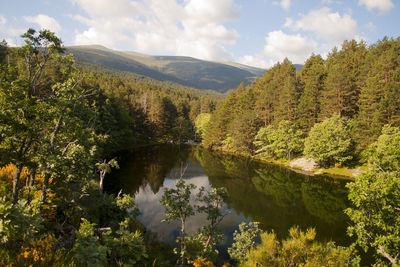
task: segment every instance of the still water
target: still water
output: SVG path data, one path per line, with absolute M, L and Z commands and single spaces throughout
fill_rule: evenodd
M 292 226 L 297 225 L 304 230 L 313 226 L 317 231 L 317 239 L 323 241 L 333 240 L 339 245 L 348 245 L 352 242 L 346 235 L 348 220 L 343 211 L 348 206 L 346 180 L 338 180 L 324 176 L 309 176 L 292 171 L 282 167 L 258 162 L 248 159 L 205 150 L 197 146 L 162 145 L 139 149 L 118 159 L 121 169 L 113 171 L 112 175 L 106 177 L 105 187 L 108 192 L 118 193 L 122 188 L 124 193 L 134 194 L 137 207 L 142 212 L 138 218 L 147 228 L 158 235 L 159 240 L 172 244 L 179 232 L 178 224 L 161 222 L 164 217 L 164 210 L 160 202 L 163 193 L 163 189 L 173 187 L 176 181 L 181 176 L 181 170 L 186 168 L 183 177 L 187 183 L 192 183 L 199 187 L 203 186 L 207 189 L 214 187 L 226 187 L 229 196 L 223 209 L 229 213 L 222 221 L 220 228 L 225 237 L 224 243 L 220 247 L 221 253 L 226 255 L 226 247 L 231 245 L 233 232 L 242 221 L 258 221 L 262 230 L 275 231 L 279 238 L 287 237 L 288 231 Z M 195 233 L 197 229 L 205 224 L 205 216 L 200 214 L 192 217 L 187 221 L 187 229 L 189 233 Z

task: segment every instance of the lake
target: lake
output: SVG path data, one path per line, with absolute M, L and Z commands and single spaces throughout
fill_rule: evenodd
M 163 189 L 173 187 L 185 168 L 183 177 L 188 183 L 192 183 L 199 187 L 203 186 L 207 189 L 214 187 L 226 187 L 229 196 L 223 209 L 229 213 L 220 224 L 220 229 L 226 238 L 219 248 L 222 256 L 227 257 L 226 249 L 232 242 L 232 235 L 234 231 L 242 221 L 258 221 L 263 230 L 274 231 L 280 239 L 288 236 L 288 231 L 292 226 L 297 225 L 304 230 L 310 227 L 316 228 L 317 234 L 317 239 L 323 241 L 333 240 L 339 245 L 348 245 L 352 242 L 345 232 L 349 222 L 343 211 L 348 205 L 347 197 L 346 180 L 333 178 L 321 175 L 309 176 L 295 172 L 283 167 L 259 162 L 249 159 L 206 150 L 198 146 L 161 145 L 138 149 L 119 158 L 120 170 L 115 170 L 105 179 L 105 188 L 107 192 L 117 193 L 122 189 L 124 193 L 134 194 L 136 204 L 142 214 L 137 218 L 151 231 L 157 233 L 159 240 L 167 243 L 174 244 L 175 237 L 179 234 L 179 224 L 160 222 L 164 217 L 164 210 L 160 202 L 163 193 Z M 201 214 L 191 217 L 187 222 L 187 229 L 189 233 L 195 233 L 198 228 L 205 224 L 205 216 Z

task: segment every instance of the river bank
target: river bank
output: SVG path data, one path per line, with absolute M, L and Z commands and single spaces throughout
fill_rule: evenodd
M 246 153 L 234 151 L 228 149 L 222 148 L 213 148 L 212 150 L 218 151 L 224 153 L 242 157 L 250 158 L 256 161 L 279 165 L 287 168 L 293 171 L 304 174 L 309 175 L 326 175 L 335 178 L 352 180 L 363 172 L 366 171 L 367 167 L 363 165 L 364 166 L 356 166 L 355 168 L 351 168 L 340 166 L 339 167 L 323 168 L 319 167 L 316 163 L 310 161 L 304 158 L 296 158 L 289 161 L 284 159 L 277 160 L 270 158 L 254 155 L 253 156 Z

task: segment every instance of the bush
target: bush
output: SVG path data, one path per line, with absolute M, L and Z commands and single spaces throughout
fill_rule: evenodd
M 326 266 L 358 266 L 359 262 L 359 258 L 354 256 L 352 250 L 348 248 L 337 246 L 332 241 L 324 244 L 314 241 L 315 239 L 316 233 L 314 229 L 309 229 L 305 232 L 300 231 L 297 227 L 294 227 L 289 230 L 289 238 L 288 238 L 280 243 L 274 233 L 261 233 L 261 243 L 247 253 L 247 260 L 242 262 L 241 266 Z
M 263 155 L 274 155 L 278 158 L 285 158 L 289 160 L 296 154 L 302 152 L 303 148 L 304 139 L 303 138 L 303 132 L 297 128 L 292 122 L 286 120 L 282 120 L 279 124 L 277 128 L 275 128 L 272 126 L 268 126 L 260 129 L 256 135 L 254 144 L 259 148 L 256 153 Z
M 350 128 L 347 120 L 336 115 L 332 117 L 314 125 L 305 141 L 304 156 L 313 159 L 323 166 L 330 166 L 339 163 L 341 164 L 353 158 L 351 152 L 353 147 L 350 135 Z
M 392 127 L 389 125 L 385 125 L 382 130 L 382 134 L 378 137 L 377 141 L 370 146 L 368 150 L 369 158 L 369 164 L 378 167 L 383 170 L 400 172 L 400 127 Z
M 75 243 L 72 251 L 73 253 L 74 262 L 79 266 L 104 266 L 107 260 L 107 247 L 100 244 L 98 236 L 94 236 L 94 226 L 96 225 L 91 223 L 85 219 L 82 219 L 82 222 L 78 232 L 77 233 Z

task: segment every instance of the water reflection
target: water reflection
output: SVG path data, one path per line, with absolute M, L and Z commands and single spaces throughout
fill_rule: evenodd
M 332 179 L 324 176 L 312 177 L 296 173 L 285 168 L 256 162 L 246 159 L 204 150 L 199 147 L 159 146 L 139 150 L 119 162 L 122 168 L 107 178 L 106 189 L 110 192 L 117 192 L 122 188 L 124 192 L 134 193 L 136 203 L 142 214 L 139 218 L 147 228 L 157 233 L 161 240 L 172 243 L 178 234 L 178 225 L 160 222 L 164 217 L 164 211 L 159 201 L 163 193 L 162 188 L 174 186 L 175 180 L 179 178 L 182 167 L 187 166 L 184 177 L 189 183 L 208 188 L 215 187 L 226 187 L 229 195 L 225 208 L 231 212 L 225 217 L 221 225 L 221 229 L 227 238 L 223 246 L 229 245 L 232 241 L 232 233 L 240 222 L 252 220 L 260 222 L 263 229 L 268 230 L 274 230 L 280 238 L 286 237 L 290 227 L 297 225 L 304 229 L 308 227 L 315 227 L 317 231 L 319 240 L 334 240 L 340 245 L 349 245 L 349 240 L 346 234 L 347 221 L 343 211 L 346 207 L 346 198 L 347 194 L 344 181 Z M 193 233 L 205 223 L 205 215 L 196 215 L 188 220 L 188 232 Z

